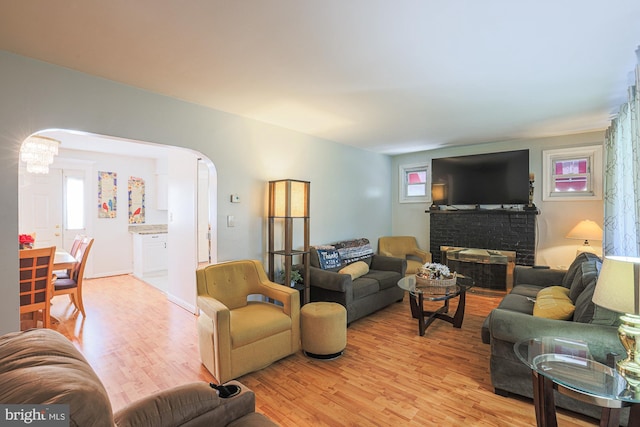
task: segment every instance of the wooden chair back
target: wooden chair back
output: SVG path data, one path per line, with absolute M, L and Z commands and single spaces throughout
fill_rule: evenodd
M 31 313 L 42 311 L 43 320 L 43 324 L 46 328 L 50 327 L 50 314 L 51 284 L 53 263 L 55 255 L 55 246 L 43 248 L 19 250 L 19 284 L 20 314 Z

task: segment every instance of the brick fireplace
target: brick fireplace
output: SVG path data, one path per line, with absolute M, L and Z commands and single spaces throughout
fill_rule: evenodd
M 492 210 L 431 210 L 426 212 L 430 215 L 430 246 L 433 262 L 446 264 L 446 255 L 440 248 L 444 247 L 479 248 L 487 250 L 515 252 L 515 264 L 522 265 L 534 265 L 535 259 L 536 222 L 537 210 L 521 210 L 496 209 Z

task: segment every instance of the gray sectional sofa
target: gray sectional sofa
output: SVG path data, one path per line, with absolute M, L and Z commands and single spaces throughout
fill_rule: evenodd
M 342 241 L 331 244 L 312 247 L 310 253 L 310 298 L 311 302 L 326 301 L 339 303 L 346 308 L 348 324 L 396 302 L 402 301 L 405 292 L 397 286 L 397 282 L 405 275 L 406 267 L 406 259 L 383 256 L 375 254 L 368 239 L 362 238 Z M 338 273 L 346 267 L 353 270 L 351 273 Z
M 601 259 L 594 254 L 583 253 L 578 255 L 567 270 L 517 266 L 514 271 L 514 286 L 511 292 L 505 296 L 497 308 L 491 312 L 484 322 L 481 333 L 483 342 L 491 345 L 490 367 L 492 384 L 496 394 L 505 395 L 514 394 L 531 398 L 533 394 L 531 370 L 518 359 L 514 351 L 514 343 L 524 339 L 547 336 L 559 337 L 586 341 L 593 357 L 598 361 L 607 364 L 609 354 L 626 355 L 617 334 L 617 326 L 619 314 L 594 305 L 592 298 L 601 264 Z M 534 303 L 539 291 L 550 286 L 562 286 L 569 289 L 569 297 L 575 306 L 574 314 L 567 320 L 552 319 L 533 315 Z M 600 418 L 600 408 L 574 400 L 556 392 L 556 406 L 584 414 L 596 418 Z M 624 409 L 621 418 L 625 424 L 628 417 L 628 409 Z

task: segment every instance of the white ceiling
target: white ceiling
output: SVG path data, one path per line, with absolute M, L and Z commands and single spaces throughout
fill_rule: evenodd
M 254 118 L 315 136 L 379 152 L 393 154 L 458 145 L 573 133 L 605 128 L 624 97 L 636 61 L 634 52 L 640 41 L 640 0 L 542 0 L 525 2 L 510 0 L 245 0 L 239 1 L 217 0 L 89 0 L 70 2 L 0 0 L 0 48 L 5 50 L 238 115 Z

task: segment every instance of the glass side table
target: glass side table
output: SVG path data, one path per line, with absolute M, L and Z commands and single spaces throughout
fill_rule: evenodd
M 620 408 L 631 406 L 628 426 L 640 426 L 640 394 L 629 386 L 624 378 L 615 369 L 595 361 L 591 355 L 587 342 L 557 337 L 541 337 L 519 341 L 514 346 L 514 350 L 519 359 L 532 369 L 532 374 L 534 401 L 537 424 L 540 427 L 557 427 L 553 390 L 584 402 L 602 407 L 600 426 L 619 426 Z

